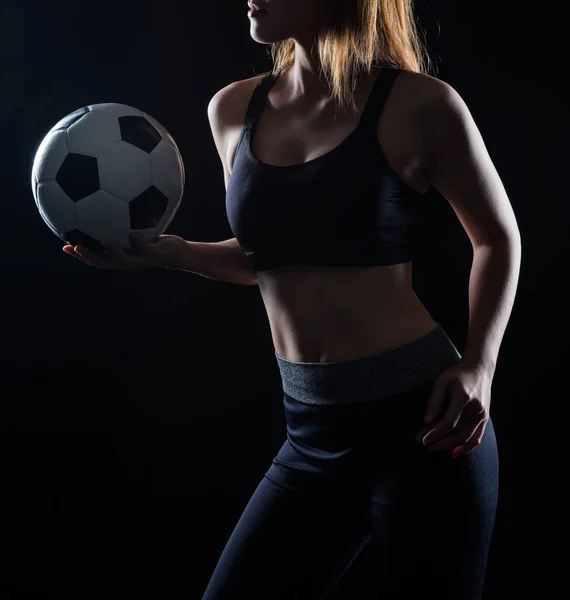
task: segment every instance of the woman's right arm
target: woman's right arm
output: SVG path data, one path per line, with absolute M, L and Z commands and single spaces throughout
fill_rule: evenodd
M 189 271 L 216 280 L 245 285 L 258 285 L 257 274 L 235 237 L 224 241 L 210 243 L 187 241 L 173 257 L 173 264 L 170 268 Z M 218 91 L 208 103 L 207 113 L 214 142 L 222 164 L 226 191 L 230 175 L 228 163 L 228 142 L 231 133 L 241 131 L 243 120 L 245 109 L 246 96 L 242 81 L 232 83 Z
M 218 242 L 200 242 L 185 240 L 170 254 L 165 268 L 188 271 L 214 280 L 243 285 L 258 285 L 256 272 L 235 238 Z

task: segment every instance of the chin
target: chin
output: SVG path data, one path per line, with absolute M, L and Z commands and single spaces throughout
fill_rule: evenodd
M 288 36 L 273 36 L 261 33 L 262 32 L 251 32 L 251 36 L 254 41 L 261 44 L 272 44 L 280 42 L 289 39 Z
M 262 44 L 272 44 L 287 40 L 292 36 L 290 32 L 283 31 L 284 27 L 269 27 L 270 23 L 262 22 L 266 19 L 271 19 L 271 15 L 263 15 L 257 20 L 252 18 L 250 25 L 250 35 L 255 42 Z

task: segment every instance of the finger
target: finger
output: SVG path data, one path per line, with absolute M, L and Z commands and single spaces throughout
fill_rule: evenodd
M 465 425 L 465 427 L 455 431 L 454 434 L 436 442 L 432 443 L 429 447 L 429 451 L 434 451 L 451 450 L 466 443 L 473 435 L 477 428 L 477 425 Z
M 479 425 L 475 430 L 472 436 L 464 444 L 459 446 L 452 451 L 452 456 L 455 458 L 459 456 L 467 454 L 480 444 L 486 427 L 487 421 L 482 421 Z
M 69 255 L 92 267 L 96 267 L 96 266 L 76 252 L 72 246 L 65 246 L 63 249 L 64 252 Z
M 92 251 L 82 246 L 74 246 L 74 252 L 92 263 L 99 268 L 106 269 L 113 269 L 117 267 L 114 265 L 101 254 Z
M 461 416 L 464 406 L 459 403 L 461 401 L 453 400 L 441 421 L 429 432 L 424 436 L 423 440 L 424 446 L 444 437 L 449 432 L 455 428 Z
M 463 431 L 471 427 L 474 429 L 480 422 L 483 417 L 483 414 L 476 407 L 475 403 L 468 402 L 463 408 L 459 419 L 454 428 L 452 433 L 455 434 L 459 431 Z M 416 442 L 420 443 L 429 431 L 435 429 L 434 425 L 429 425 L 421 429 L 416 438 Z M 427 438 L 428 443 L 435 443 L 435 440 L 431 440 Z M 446 440 L 451 439 L 448 437 L 442 438 Z
M 416 442 L 421 443 L 423 439 L 427 432 L 432 430 L 434 427 L 434 425 L 426 425 L 419 431 L 415 438 Z

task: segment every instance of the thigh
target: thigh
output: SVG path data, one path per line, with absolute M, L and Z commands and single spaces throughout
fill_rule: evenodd
M 404 599 L 420 595 L 426 600 L 482 600 L 487 558 L 492 536 L 498 499 L 499 475 L 497 445 L 492 421 L 489 419 L 481 444 L 466 455 L 454 459 L 448 451 L 430 453 L 428 449 L 419 444 L 400 463 L 396 461 L 379 476 L 373 489 L 371 509 L 373 538 L 376 560 L 375 575 L 384 600 Z
M 202 600 L 258 599 L 287 600 L 321 600 L 327 596 L 371 537 L 368 507 L 370 491 L 354 483 L 326 478 L 301 468 L 289 468 L 273 463 L 255 490 L 236 525 L 218 561 Z M 285 444 L 279 454 L 284 457 Z

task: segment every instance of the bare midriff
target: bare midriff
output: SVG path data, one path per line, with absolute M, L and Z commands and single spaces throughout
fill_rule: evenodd
M 387 266 L 348 268 L 301 266 L 275 268 L 257 273 L 259 286 L 267 313 L 275 350 L 280 357 L 297 362 L 333 362 L 367 357 L 399 347 L 424 336 L 435 328 L 436 324 L 415 293 L 411 285 L 412 262 Z

